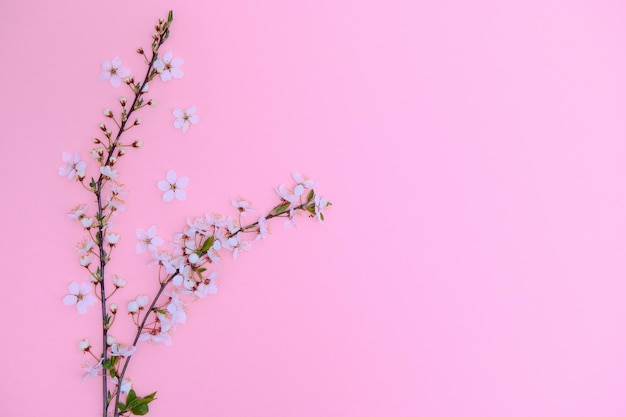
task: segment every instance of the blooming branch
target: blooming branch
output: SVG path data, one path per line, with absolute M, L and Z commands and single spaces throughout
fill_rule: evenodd
M 126 308 L 137 330 L 131 344 L 119 343 L 110 331 L 118 316 L 118 306 L 110 300 L 118 291 L 126 286 L 126 279 L 116 274 L 110 274 L 108 267 L 113 251 L 123 236 L 112 229 L 111 218 L 125 208 L 125 188 L 117 179 L 121 176 L 116 164 L 128 148 L 140 148 L 143 143 L 138 140 L 130 142 L 121 140 L 126 132 L 142 123 L 135 113 L 146 106 L 153 106 L 155 102 L 144 98 L 153 79 L 158 76 L 164 82 L 183 77 L 181 58 L 174 58 L 170 51 L 160 57 L 160 49 L 168 38 L 173 15 L 170 10 L 167 20 L 160 19 L 152 36 L 151 54 L 146 54 L 142 47 L 135 50 L 144 57 L 147 67 L 145 75 L 136 82 L 129 69 L 123 67 L 120 57 L 102 63 L 101 79 L 108 80 L 114 88 L 124 84 L 132 91 L 132 101 L 121 96 L 119 113 L 105 107 L 103 114 L 107 121 L 99 125 L 100 137 L 92 139 L 96 147 L 88 153 L 96 163 L 97 175 L 87 180 L 87 165 L 78 152 L 62 154 L 63 165 L 58 170 L 59 174 L 77 182 L 92 195 L 96 208 L 91 212 L 87 204 L 76 205 L 68 215 L 82 227 L 87 236 L 76 246 L 80 264 L 88 273 L 90 280 L 81 284 L 73 280 L 68 287 L 69 293 L 63 299 L 64 304 L 75 307 L 79 314 L 86 314 L 90 306 L 100 304 L 102 329 L 101 353 L 85 337 L 78 342 L 79 349 L 90 356 L 90 362 L 84 365 L 84 379 L 100 376 L 102 383 L 102 417 L 116 417 L 147 414 L 157 392 L 138 397 L 127 374 L 128 365 L 136 354 L 138 342 L 145 341 L 169 345 L 175 327 L 187 321 L 186 303 L 188 299 L 204 298 L 218 292 L 217 269 L 224 253 L 230 252 L 234 259 L 270 234 L 270 220 L 281 217 L 286 219 L 286 228 L 294 225 L 294 216 L 302 211 L 321 222 L 330 203 L 316 192 L 317 183 L 295 171 L 292 175 L 295 184 L 290 188 L 282 184 L 278 187 L 279 203 L 256 221 L 244 225 L 241 221 L 256 212 L 245 198 L 230 199 L 236 216 L 207 215 L 189 220 L 181 232 L 174 235 L 169 250 L 159 250 L 165 241 L 158 236 L 156 225 L 134 231 L 138 241 L 136 253 L 149 253 L 152 265 L 158 265 L 158 288 L 154 296 L 139 295 L 128 303 Z M 158 181 L 157 186 L 163 193 L 163 201 L 186 200 L 187 177 L 178 177 L 173 170 L 168 170 L 165 180 Z M 195 106 L 184 110 L 176 108 L 174 126 L 186 132 L 190 125 L 198 123 Z

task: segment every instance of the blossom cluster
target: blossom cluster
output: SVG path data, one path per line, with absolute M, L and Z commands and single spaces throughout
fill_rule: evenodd
M 284 184 L 277 186 L 278 204 L 262 216 L 244 225 L 244 219 L 250 219 L 256 211 L 251 202 L 241 197 L 230 199 L 235 215 L 207 214 L 187 220 L 181 232 L 174 235 L 167 249 L 161 249 L 166 241 L 158 235 L 157 225 L 135 229 L 137 254 L 149 253 L 151 266 L 157 266 L 158 289 L 154 295 L 139 295 L 126 302 L 126 309 L 136 328 L 134 340 L 129 343 L 119 343 L 110 331 L 121 312 L 112 297 L 127 284 L 126 279 L 118 274 L 110 274 L 108 265 L 114 250 L 122 238 L 121 233 L 113 229 L 112 217 L 125 209 L 126 188 L 119 180 L 118 161 L 126 155 L 126 150 L 142 148 L 143 142 L 139 140 L 129 142 L 121 139 L 126 132 L 142 123 L 135 113 L 147 106 L 154 106 L 156 101 L 145 99 L 150 83 L 157 77 L 166 82 L 183 77 L 183 60 L 169 51 L 161 55 L 160 48 L 167 39 L 173 16 L 171 11 L 167 20 L 160 19 L 155 28 L 150 56 L 140 47 L 136 51 L 144 57 L 148 67 L 144 77 L 137 82 L 118 57 L 103 62 L 100 77 L 116 88 L 125 83 L 131 91 L 133 98 L 120 97 L 118 113 L 106 107 L 103 112 L 106 122 L 99 125 L 99 136 L 91 140 L 95 146 L 89 153 L 94 165 L 90 176 L 89 165 L 77 152 L 64 152 L 58 174 L 79 183 L 92 197 L 96 207 L 83 203 L 76 205 L 67 215 L 85 231 L 85 238 L 75 245 L 79 264 L 87 271 L 89 279 L 84 282 L 71 281 L 62 302 L 66 305 L 75 307 L 79 314 L 87 313 L 89 308 L 99 304 L 102 317 L 102 341 L 97 348 L 86 337 L 78 342 L 78 349 L 92 358 L 84 367 L 84 380 L 90 377 L 101 377 L 103 386 L 102 416 L 145 415 L 148 411 L 148 404 L 155 399 L 155 392 L 144 396 L 138 396 L 126 371 L 140 341 L 171 345 L 171 335 L 178 324 L 186 323 L 188 300 L 205 298 L 218 292 L 218 267 L 228 254 L 235 259 L 257 242 L 266 239 L 270 232 L 270 220 L 283 217 L 285 228 L 295 227 L 297 214 L 304 213 L 321 222 L 331 202 L 317 193 L 317 183 L 297 172 L 292 173 L 294 184 L 288 187 Z M 155 182 L 165 202 L 186 201 L 189 178 L 177 175 L 173 170 L 168 170 L 165 179 Z M 195 106 L 173 110 L 175 127 L 186 131 L 199 121 Z

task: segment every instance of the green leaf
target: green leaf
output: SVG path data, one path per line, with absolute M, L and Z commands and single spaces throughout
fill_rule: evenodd
M 285 201 L 274 208 L 270 213 L 271 215 L 276 216 L 281 214 L 287 211 L 291 204 L 290 202 L 286 201 Z
M 106 370 L 111 370 L 113 367 L 113 363 L 111 359 L 107 359 L 103 364 L 103 368 Z
M 127 407 L 131 402 L 137 398 L 136 392 L 132 389 L 130 389 L 127 395 L 126 402 Z
M 196 270 L 200 273 L 201 273 L 206 271 L 207 269 L 208 268 L 201 267 Z
M 148 413 L 149 412 L 149 408 L 147 404 L 142 403 L 130 408 L 131 413 L 135 415 L 144 415 Z
M 200 249 L 200 250 L 202 253 L 206 252 L 213 246 L 215 238 L 214 236 L 209 236 L 211 237 L 207 238 Z
M 117 406 L 121 413 L 127 412 L 126 411 L 127 409 L 125 404 L 121 402 L 119 402 L 118 401 Z
M 314 191 L 315 190 L 311 189 L 308 195 L 307 199 L 307 203 L 311 202 L 314 198 L 315 194 L 314 195 Z
M 168 13 L 168 19 L 167 19 L 170 24 L 173 20 L 173 12 L 171 9 Z

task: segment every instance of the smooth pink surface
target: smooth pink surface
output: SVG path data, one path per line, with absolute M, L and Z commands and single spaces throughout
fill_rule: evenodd
M 252 200 L 258 210 L 270 209 L 276 197 L 272 189 L 296 169 L 313 176 L 334 205 L 324 226 L 301 218 L 298 229 L 288 231 L 275 223 L 272 238 L 222 268 L 219 295 L 190 305 L 188 323 L 175 331 L 171 347 L 141 344 L 130 373 L 139 393 L 159 392 L 149 416 L 282 417 L 409 416 L 432 417 L 620 417 L 626 415 L 626 191 L 626 8 L 621 1 L 411 1 L 284 1 L 96 1 L 6 2 L 0 27 L 2 145 L 0 172 L 3 179 L 1 256 L 3 263 L 0 416 L 98 416 L 98 381 L 80 382 L 84 357 L 75 347 L 81 337 L 97 338 L 97 311 L 81 317 L 60 302 L 70 280 L 86 280 L 73 249 L 83 233 L 64 214 L 88 196 L 77 185 L 55 175 L 62 151 L 88 150 L 105 106 L 113 108 L 121 92 L 98 80 L 99 62 L 119 55 L 137 74 L 143 68 L 134 48 L 149 45 L 150 27 L 172 7 L 176 17 L 167 48 L 185 60 L 183 80 L 153 84 L 151 95 L 160 105 L 141 114 L 144 124 L 129 135 L 146 143 L 120 163 L 121 179 L 129 187 L 128 210 L 115 220 L 123 239 L 110 267 L 132 282 L 120 295 L 120 304 L 156 287 L 154 271 L 146 267 L 147 257 L 134 254 L 134 228 L 157 224 L 164 238 L 179 230 L 187 217 L 210 212 L 232 213 L 228 198 L 240 195 Z M 187 202 L 163 203 L 155 184 L 170 169 L 191 178 Z M 196 105 L 201 122 L 185 135 L 172 127 L 172 108 Z

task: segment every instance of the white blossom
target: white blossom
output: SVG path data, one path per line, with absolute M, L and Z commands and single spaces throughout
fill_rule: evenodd
M 85 175 L 86 163 L 80 159 L 80 155 L 78 151 L 74 152 L 75 153 L 65 152 L 62 153 L 62 158 L 64 165 L 58 169 L 58 174 L 62 176 L 67 176 L 70 180 L 76 177 L 80 179 L 80 178 L 84 178 Z
M 97 303 L 96 297 L 92 294 L 93 288 L 93 284 L 89 282 L 86 282 L 80 285 L 73 280 L 68 287 L 70 293 L 63 298 L 63 303 L 68 306 L 75 305 L 79 314 L 85 314 L 87 311 L 87 307 L 91 306 Z
M 165 202 L 171 202 L 175 198 L 180 201 L 184 201 L 187 197 L 186 191 L 183 189 L 189 184 L 189 178 L 185 177 L 177 177 L 176 173 L 172 170 L 168 170 L 166 174 L 166 180 L 162 180 L 158 181 L 157 186 L 160 190 L 164 192 L 162 197 Z
M 160 246 L 165 242 L 161 237 L 157 236 L 157 229 L 155 225 L 151 225 L 145 232 L 141 229 L 136 229 L 136 236 L 140 241 L 136 247 L 136 253 L 141 254 L 147 250 L 152 253 L 152 252 L 156 252 L 158 246 Z
M 246 216 L 246 214 L 250 212 L 254 212 L 255 210 L 251 208 L 251 203 L 243 198 L 239 197 L 237 200 L 233 199 L 231 199 L 231 205 L 236 208 L 241 215 L 242 216 Z
M 161 80 L 165 82 L 170 81 L 173 77 L 178 79 L 183 78 L 184 74 L 180 67 L 184 62 L 181 58 L 177 57 L 173 57 L 172 51 L 167 51 L 163 56 L 163 60 L 157 59 L 154 64 L 154 68 L 160 72 L 160 76 Z
M 173 123 L 175 128 L 182 128 L 183 133 L 186 133 L 189 128 L 191 124 L 197 124 L 199 121 L 199 117 L 195 114 L 196 110 L 196 106 L 192 106 L 184 110 L 180 109 L 174 109 L 173 114 L 176 118 Z
M 108 80 L 112 86 L 116 88 L 120 86 L 123 78 L 129 77 L 131 73 L 128 68 L 122 67 L 122 60 L 117 56 L 110 61 L 102 61 L 101 65 L 102 71 L 99 76 L 99 80 Z

